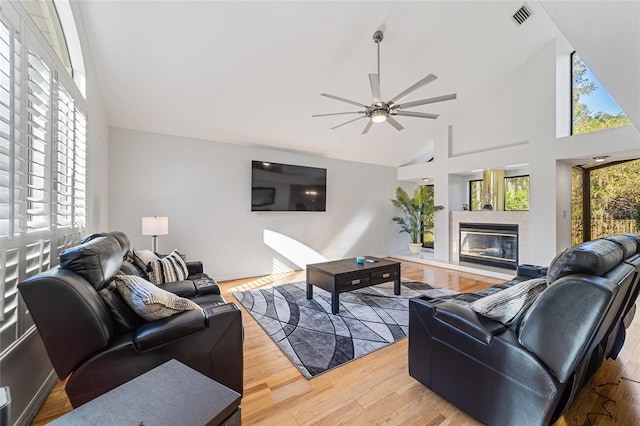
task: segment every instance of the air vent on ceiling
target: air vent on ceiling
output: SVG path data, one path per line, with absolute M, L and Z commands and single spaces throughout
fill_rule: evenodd
M 517 24 L 521 25 L 531 16 L 531 12 L 530 11 L 526 6 L 527 5 L 523 5 L 512 17 Z

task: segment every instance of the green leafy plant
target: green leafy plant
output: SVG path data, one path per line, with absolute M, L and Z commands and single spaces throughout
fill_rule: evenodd
M 396 198 L 391 200 L 392 204 L 397 208 L 401 210 L 401 215 L 392 217 L 392 221 L 400 225 L 400 233 L 404 232 L 409 234 L 413 243 L 418 243 L 420 239 L 420 235 L 423 234 L 425 228 L 432 228 L 434 221 L 434 212 L 444 209 L 444 207 L 434 205 L 433 192 L 428 190 L 426 186 L 421 185 L 416 188 L 412 197 L 401 187 L 396 188 Z
M 635 204 L 634 209 L 632 213 L 632 216 L 635 221 L 636 225 L 636 232 L 640 233 L 640 202 L 639 202 Z

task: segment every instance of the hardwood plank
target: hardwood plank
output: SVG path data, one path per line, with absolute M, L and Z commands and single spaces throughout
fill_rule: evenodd
M 243 321 L 245 329 L 245 352 L 244 393 L 242 401 L 242 424 L 247 425 L 337 425 L 370 424 L 393 425 L 478 425 L 479 423 L 409 376 L 407 354 L 408 340 L 404 339 L 311 380 L 305 379 L 284 355 L 251 316 L 243 312 Z M 589 413 L 589 418 L 594 425 L 627 425 L 640 423 L 640 384 L 623 378 L 640 381 L 640 322 L 637 316 L 629 329 L 625 345 L 617 360 L 607 360 L 581 392 L 570 410 L 556 422 L 556 426 L 588 425 L 587 413 L 603 412 L 602 405 L 606 399 L 596 394 L 592 388 L 609 381 L 620 384 L 603 386 L 599 391 L 617 402 L 606 404 L 614 419 Z M 402 260 L 402 273 L 403 277 L 462 292 L 476 291 L 502 280 L 409 262 Z M 304 280 L 304 271 L 287 273 L 229 281 L 220 283 L 224 297 L 229 301 L 235 301 L 232 292 Z M 72 410 L 64 391 L 64 383 L 59 381 L 35 419 L 34 425 L 42 425 Z

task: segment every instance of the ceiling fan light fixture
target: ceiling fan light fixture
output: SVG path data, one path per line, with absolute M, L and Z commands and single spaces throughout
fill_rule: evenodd
M 379 110 L 381 111 L 376 111 L 372 113 L 371 120 L 375 123 L 380 123 L 385 122 L 387 118 L 387 114 L 383 111 Z

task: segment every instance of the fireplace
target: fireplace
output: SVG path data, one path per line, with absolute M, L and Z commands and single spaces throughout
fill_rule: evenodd
M 518 263 L 518 224 L 467 223 L 460 223 L 459 226 L 459 260 L 461 261 L 508 269 L 516 270 Z

